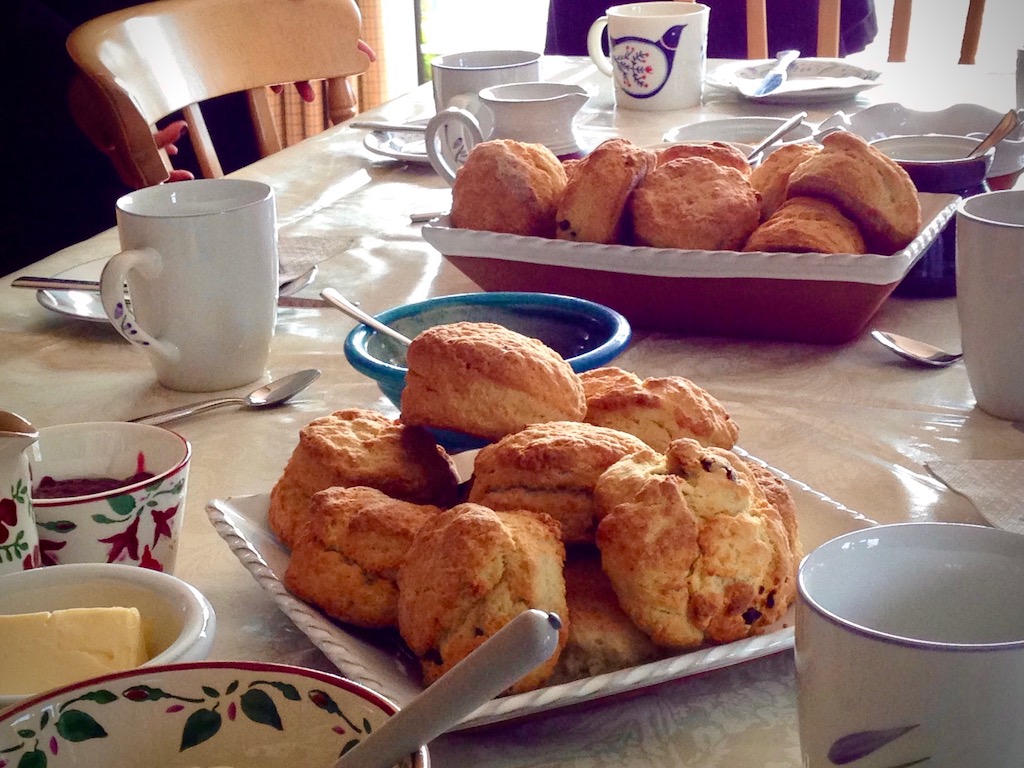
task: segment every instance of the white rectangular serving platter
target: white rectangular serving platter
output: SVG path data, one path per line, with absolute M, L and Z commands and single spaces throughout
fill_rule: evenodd
M 282 583 L 290 553 L 275 537 L 267 525 L 268 494 L 209 500 L 207 514 L 217 531 L 250 574 L 304 634 L 332 661 L 343 675 L 376 690 L 403 706 L 422 690 L 415 661 L 394 633 L 375 633 L 342 625 L 289 593 Z M 794 639 L 792 607 L 786 617 L 762 635 L 718 646 L 705 647 L 627 669 L 496 699 L 482 706 L 456 726 L 462 729 L 487 725 L 628 692 L 741 663 L 793 648 Z M 786 480 L 795 500 L 801 540 L 805 552 L 843 533 L 878 524 L 775 469 L 771 470 Z M 733 451 L 756 462 L 739 449 Z

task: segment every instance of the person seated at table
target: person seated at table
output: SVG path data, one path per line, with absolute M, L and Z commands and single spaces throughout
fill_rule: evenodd
M 545 53 L 552 55 L 587 55 L 587 34 L 592 23 L 616 2 L 608 0 L 549 0 Z M 767 0 L 768 49 L 771 54 L 784 49 L 796 49 L 811 57 L 817 48 L 817 0 Z M 708 56 L 714 58 L 747 59 L 746 14 L 746 0 L 700 0 L 711 9 L 708 33 Z M 878 31 L 874 0 L 842 0 L 840 19 L 840 56 L 862 51 L 874 39 Z

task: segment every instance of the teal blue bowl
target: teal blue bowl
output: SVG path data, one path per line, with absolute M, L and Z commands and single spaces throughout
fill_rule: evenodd
M 456 322 L 491 322 L 540 340 L 560 354 L 577 373 L 603 366 L 618 356 L 627 346 L 631 337 L 631 327 L 623 315 L 601 304 L 568 296 L 527 292 L 487 292 L 445 296 L 399 306 L 377 314 L 376 318 L 410 338 L 433 326 Z M 355 369 L 376 381 L 381 392 L 399 409 L 406 375 L 404 346 L 361 323 L 348 334 L 344 346 L 345 357 Z

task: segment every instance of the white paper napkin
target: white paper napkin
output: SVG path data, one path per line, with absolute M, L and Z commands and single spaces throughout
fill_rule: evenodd
M 981 515 L 993 525 L 1020 534 L 1024 534 L 1024 460 L 965 460 L 961 461 L 938 461 L 928 462 L 924 465 L 936 478 L 971 501 Z
M 347 238 L 336 239 L 311 236 L 287 236 L 281 235 L 279 241 L 279 277 L 282 282 L 300 276 L 316 265 L 342 252 L 349 246 L 350 242 Z

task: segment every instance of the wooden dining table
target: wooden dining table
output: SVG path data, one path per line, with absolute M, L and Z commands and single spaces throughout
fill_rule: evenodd
M 964 367 L 922 368 L 901 360 L 863 333 L 849 343 L 830 345 L 710 336 L 634 328 L 631 345 L 615 363 L 642 376 L 684 375 L 723 401 L 740 429 L 739 446 L 830 502 L 837 513 L 881 523 L 929 521 L 986 523 L 978 508 L 927 471 L 927 462 L 1024 459 L 1024 435 L 1020 426 L 977 410 Z M 264 591 L 211 525 L 206 509 L 208 501 L 269 492 L 292 452 L 302 425 L 338 409 L 361 406 L 399 415 L 373 383 L 348 365 L 341 347 L 355 322 L 332 308 L 281 306 L 266 379 L 317 367 L 322 377 L 287 405 L 269 410 L 226 408 L 169 425 L 193 443 L 186 516 L 175 574 L 207 595 L 218 614 L 213 659 L 259 659 L 331 670 L 335 667 Z M 787 649 L 693 675 L 445 735 L 430 746 L 437 768 L 472 766 L 791 768 L 800 764 L 793 652 Z M 236 176 L 268 182 L 276 193 L 281 241 L 313 250 L 320 272 L 300 295 L 312 299 L 330 285 L 372 313 L 428 297 L 481 290 L 425 241 L 411 214 L 449 209 L 451 189 L 420 159 L 395 159 L 366 149 L 366 131 L 344 123 L 243 169 Z M 118 250 L 117 232 L 111 229 L 0 279 L 0 408 L 20 414 L 38 427 L 71 422 L 129 419 L 198 398 L 160 387 L 144 353 L 128 344 L 107 324 L 42 307 L 33 291 L 10 286 L 19 273 L 54 275 L 105 259 Z M 925 111 L 974 102 L 1002 112 L 1014 104 L 1014 75 L 972 66 L 915 68 L 912 63 L 880 65 L 880 85 L 845 100 L 801 106 L 756 104 L 708 88 L 700 108 L 655 114 L 614 109 L 611 85 L 588 60 L 556 57 L 543 59 L 544 79 L 585 84 L 593 93 L 575 123 L 581 142 L 590 146 L 614 135 L 653 145 L 672 127 L 720 116 L 763 115 L 782 117 L 806 107 L 811 121 L 889 101 Z M 957 350 L 960 344 L 955 300 L 890 297 L 869 324 Z M 424 119 L 434 112 L 429 83 L 357 118 L 397 122 Z M 223 291 L 234 291 L 231 274 L 223 276 Z

